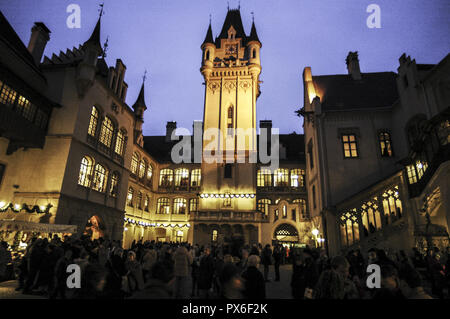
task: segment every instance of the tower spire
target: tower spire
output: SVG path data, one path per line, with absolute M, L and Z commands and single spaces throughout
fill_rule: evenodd
M 101 53 L 103 52 L 102 47 L 100 43 L 100 37 L 101 21 L 101 17 L 102 17 L 104 13 L 103 8 L 104 4 L 102 3 L 100 6 L 99 12 L 99 17 L 95 27 L 90 37 L 83 45 L 84 46 L 91 44 Z
M 147 76 L 147 71 L 146 69 L 142 78 L 144 78 L 143 79 L 140 91 L 137 99 L 133 106 L 134 111 L 138 111 L 139 108 L 143 108 L 145 110 L 147 109 L 145 101 L 144 86 Z
M 210 17 L 210 21 L 206 36 L 204 42 L 203 40 L 203 44 L 208 43 L 214 43 L 213 39 L 211 23 L 211 14 Z

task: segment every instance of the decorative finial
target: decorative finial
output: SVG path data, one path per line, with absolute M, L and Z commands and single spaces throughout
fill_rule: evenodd
M 147 76 L 147 70 L 145 70 L 143 78 L 143 83 L 145 83 Z
M 238 5 L 238 10 L 240 10 L 240 0 L 239 0 Z
M 105 58 L 106 56 L 106 54 L 108 47 L 109 36 L 107 36 L 106 41 L 105 40 L 102 56 L 102 58 Z
M 104 8 L 104 3 L 102 3 L 98 6 L 100 7 L 99 12 L 100 12 L 99 17 L 102 17 L 104 13 L 103 6 Z
M 209 24 L 211 24 L 211 17 L 212 17 L 210 13 L 209 15 Z
M 254 22 L 254 12 L 253 11 L 251 12 L 252 18 L 252 22 Z
M 227 1 L 227 9 L 229 12 L 229 1 Z

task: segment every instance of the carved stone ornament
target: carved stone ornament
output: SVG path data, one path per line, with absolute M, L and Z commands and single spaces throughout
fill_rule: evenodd
M 212 91 L 213 93 L 214 94 L 216 90 L 219 90 L 221 86 L 221 83 L 218 81 L 211 81 L 213 82 L 209 82 L 208 87 L 208 89 Z

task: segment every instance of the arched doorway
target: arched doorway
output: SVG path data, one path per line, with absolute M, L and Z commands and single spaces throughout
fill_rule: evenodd
M 166 233 L 166 229 L 164 228 L 157 228 L 155 229 L 155 233 L 156 241 L 159 242 L 165 242 L 167 238 L 165 237 L 167 237 Z
M 298 243 L 299 241 L 299 237 L 297 229 L 292 225 L 288 224 L 287 223 L 279 225 L 275 230 L 274 235 L 274 240 L 275 240 L 282 243 Z
M 90 218 L 89 218 L 85 226 L 85 229 L 83 235 L 85 235 L 89 236 L 93 240 L 101 238 L 105 236 L 105 232 L 106 228 L 100 217 L 96 215 L 94 215 Z

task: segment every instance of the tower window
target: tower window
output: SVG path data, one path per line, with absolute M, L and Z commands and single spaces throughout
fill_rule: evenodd
M 342 135 L 341 138 L 344 154 L 344 158 L 357 158 L 358 156 L 357 146 L 356 135 L 352 134 L 347 134 L 349 135 Z
M 256 58 L 256 49 L 253 49 L 252 52 L 252 58 Z
M 224 174 L 224 178 L 232 178 L 232 164 L 225 164 Z
M 217 241 L 218 236 L 218 232 L 217 230 L 213 230 L 212 233 L 212 241 L 215 242 Z
M 88 134 L 92 136 L 95 136 L 96 134 L 96 130 L 98 122 L 99 117 L 99 113 L 96 107 L 92 107 L 91 115 L 88 130 Z
M 310 168 L 312 169 L 314 168 L 313 153 L 313 147 L 312 140 L 310 140 L 308 144 L 308 150 L 309 160 Z
M 382 158 L 383 157 L 392 157 L 393 155 L 391 138 L 389 133 L 385 132 L 381 132 L 380 134 L 379 132 L 379 141 L 381 153 Z
M 233 135 L 234 117 L 234 111 L 233 106 L 231 106 L 228 108 L 227 123 L 227 135 L 231 136 Z
M 205 59 L 208 60 L 210 59 L 210 52 L 208 49 L 206 52 Z

